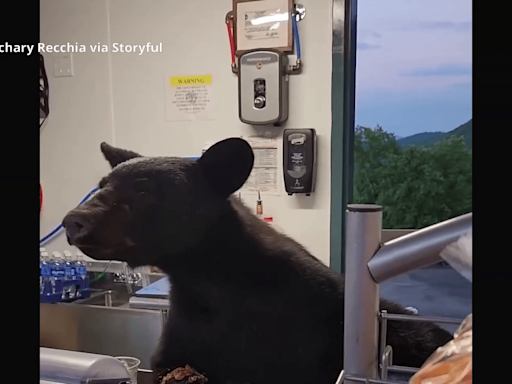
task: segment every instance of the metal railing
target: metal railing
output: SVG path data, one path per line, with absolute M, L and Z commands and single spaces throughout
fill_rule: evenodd
M 344 370 L 340 376 L 337 383 L 355 384 L 360 382 L 381 384 L 394 384 L 387 380 L 388 371 L 415 373 L 417 369 L 392 365 L 392 348 L 386 345 L 387 321 L 425 321 L 458 324 L 462 323 L 462 319 L 450 319 L 444 318 L 389 314 L 385 311 L 380 312 L 379 284 L 396 276 L 441 262 L 440 252 L 448 245 L 456 241 L 470 230 L 472 225 L 472 212 L 422 229 L 381 244 L 382 224 L 382 207 L 377 205 L 352 204 L 347 206 L 347 221 L 345 283 Z
M 456 319 L 440 317 L 434 317 L 411 315 L 388 314 L 386 310 L 382 310 L 380 313 L 380 343 L 379 356 L 380 378 L 387 381 L 388 371 L 415 374 L 419 369 L 402 366 L 397 366 L 392 364 L 392 346 L 386 345 L 387 335 L 387 326 L 388 320 L 403 321 L 424 321 L 428 322 L 460 325 L 464 319 Z

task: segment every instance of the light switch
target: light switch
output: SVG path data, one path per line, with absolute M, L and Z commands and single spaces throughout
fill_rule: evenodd
M 72 53 L 70 52 L 68 53 L 62 53 L 54 54 L 54 77 L 71 77 L 75 74 L 73 72 L 73 68 Z

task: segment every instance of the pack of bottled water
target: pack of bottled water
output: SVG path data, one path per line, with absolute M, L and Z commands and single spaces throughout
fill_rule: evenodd
M 64 301 L 71 301 L 77 299 L 90 297 L 89 277 L 88 277 L 86 264 L 81 253 L 77 253 L 76 259 L 73 257 L 70 251 L 64 251 L 62 255 L 60 252 L 52 252 L 51 257 L 44 248 L 40 248 L 40 302 L 52 303 Z

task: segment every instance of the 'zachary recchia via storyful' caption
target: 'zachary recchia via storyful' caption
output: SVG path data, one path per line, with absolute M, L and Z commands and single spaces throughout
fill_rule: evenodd
M 25 45 L 11 44 L 7 42 L 0 44 L 0 54 L 5 53 L 21 53 L 30 56 L 35 51 L 39 53 L 63 53 L 86 52 L 103 52 L 135 53 L 139 55 L 150 52 L 157 53 L 161 53 L 163 50 L 162 43 L 154 44 L 149 42 L 144 45 L 132 45 L 116 43 L 109 45 L 99 43 L 88 46 L 76 43 L 74 44 L 69 43 L 58 45 L 48 45 L 43 43 L 39 43 L 36 45 Z

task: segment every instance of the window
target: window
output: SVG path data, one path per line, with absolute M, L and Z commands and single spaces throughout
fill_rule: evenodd
M 383 229 L 419 229 L 472 211 L 472 4 L 470 0 L 453 0 L 448 2 L 441 0 L 422 1 L 402 0 L 367 0 L 358 3 L 358 36 L 356 78 L 356 123 L 354 149 L 354 202 L 383 205 Z

